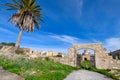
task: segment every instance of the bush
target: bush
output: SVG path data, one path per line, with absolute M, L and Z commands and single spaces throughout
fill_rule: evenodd
M 4 46 L 4 45 L 11 46 L 15 46 L 15 43 L 11 42 L 7 43 L 5 42 L 0 43 Z
M 51 59 L 49 57 L 45 57 L 45 60 L 49 61 Z
M 9 46 L 15 46 L 15 43 L 9 42 L 11 43 L 6 44 Z
M 5 42 L 0 43 L 3 45 L 7 45 L 7 43 Z
M 0 48 L 1 50 L 3 46 L 0 46 Z
M 90 61 L 83 61 L 81 62 L 81 66 L 83 69 L 87 69 L 87 70 L 91 69 L 91 65 Z
M 16 54 L 20 54 L 24 55 L 25 54 L 23 50 L 22 49 L 18 49 L 14 52 L 16 52 Z
M 63 56 L 59 54 L 54 57 L 61 57 Z

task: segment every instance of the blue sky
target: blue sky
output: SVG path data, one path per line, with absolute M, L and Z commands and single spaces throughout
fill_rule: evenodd
M 31 33 L 24 32 L 20 43 L 22 47 L 28 47 L 33 49 L 37 49 L 42 51 L 47 50 L 51 50 L 56 51 L 63 52 L 67 53 L 67 49 L 73 44 L 78 44 L 97 43 L 103 43 L 104 47 L 109 51 L 111 50 L 111 51 L 115 50 L 120 49 L 120 5 L 120 0 L 37 0 L 42 9 L 41 13 L 44 15 L 43 18 L 45 23 L 41 23 L 41 29 L 39 30 L 35 29 L 35 31 Z M 12 24 L 13 23 L 8 22 L 8 20 L 10 17 L 14 12 L 15 11 L 5 11 L 3 10 L 7 7 L 0 7 L 0 34 L 0 42 L 16 42 L 16 41 L 18 35 L 19 29 Z M 11 2 L 13 0 L 0 0 L 0 4 L 1 3 Z

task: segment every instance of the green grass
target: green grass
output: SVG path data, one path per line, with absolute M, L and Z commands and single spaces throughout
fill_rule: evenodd
M 90 71 L 92 71 L 100 73 L 105 75 L 116 80 L 119 80 L 118 77 L 115 76 L 115 74 L 111 74 L 109 71 L 111 70 L 101 69 L 97 69 L 95 68 Z
M 0 66 L 3 66 L 4 69 L 10 71 L 10 72 L 18 74 L 22 76 L 27 80 L 62 80 L 71 72 L 76 69 L 76 68 L 61 64 L 52 62 L 53 61 L 47 60 L 38 59 L 32 60 L 27 60 L 23 59 L 13 60 L 9 60 L 2 57 L 0 57 Z
M 81 64 L 81 68 L 83 69 L 87 69 L 88 70 L 100 73 L 107 76 L 116 80 L 120 80 L 118 76 L 115 76 L 115 74 L 110 73 L 110 70 L 102 69 L 91 68 L 91 65 L 89 61 L 83 61 Z M 119 72 L 120 70 L 117 70 L 119 74 Z
M 25 59 L 9 60 L 2 57 L 0 57 L 0 66 L 3 66 L 4 69 L 16 74 L 20 75 L 26 79 L 24 80 L 62 80 L 70 73 L 74 70 L 79 69 L 77 68 L 76 68 L 69 66 L 57 63 L 52 62 L 50 59 L 47 59 L 43 60 L 39 58 L 40 59 L 29 60 Z M 91 71 L 97 72 L 103 74 L 116 80 L 119 80 L 118 77 L 114 76 L 116 75 L 114 74 L 109 73 L 109 70 L 99 69 L 91 69 Z M 118 72 L 120 71 L 119 69 Z

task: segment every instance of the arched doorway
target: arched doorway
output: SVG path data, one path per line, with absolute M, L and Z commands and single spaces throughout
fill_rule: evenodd
M 95 67 L 95 51 L 93 49 L 87 48 L 83 48 L 78 50 L 77 51 L 77 57 L 76 64 L 78 67 L 81 66 L 81 62 L 84 61 L 90 61 L 91 65 L 91 67 Z
M 95 53 L 95 67 L 99 69 L 108 69 L 109 67 L 109 58 L 108 60 L 109 57 L 106 53 L 105 47 L 104 49 L 101 43 L 95 43 L 93 44 L 74 44 L 71 46 L 72 47 L 68 49 L 68 64 L 72 66 L 77 66 L 77 56 L 76 52 L 81 49 L 84 48 L 86 48 L 93 49 Z

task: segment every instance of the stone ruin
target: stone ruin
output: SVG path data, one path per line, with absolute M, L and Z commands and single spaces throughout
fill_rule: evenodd
M 3 46 L 1 49 L 1 51 L 6 52 L 8 51 L 11 52 L 15 49 L 14 48 L 13 46 Z
M 78 66 L 78 62 L 80 62 L 80 60 L 78 60 L 78 58 L 77 51 L 81 49 L 86 48 L 94 50 L 94 54 L 95 54 L 93 61 L 94 65 L 95 68 L 102 69 L 120 69 L 120 60 L 113 59 L 112 56 L 109 56 L 106 51 L 105 48 L 104 49 L 101 43 L 96 43 L 94 44 L 73 44 L 71 48 L 68 49 L 68 55 L 66 57 L 62 58 L 52 58 L 55 62 L 59 62 L 63 64 L 65 64 L 76 67 Z
M 54 57 L 58 55 L 59 55 L 59 53 L 54 51 L 46 51 L 46 54 L 41 54 L 43 53 L 37 50 L 32 50 L 29 48 L 18 48 L 17 51 L 18 52 L 14 51 L 15 47 L 13 46 L 2 46 L 2 48 L 0 50 L 0 55 L 7 56 L 7 57 L 11 57 L 16 56 L 14 57 L 19 58 L 17 56 L 21 57 L 25 57 L 26 58 L 27 57 L 29 59 L 33 59 L 41 57 L 41 58 L 50 57 Z M 61 54 L 62 57 L 65 57 L 63 56 L 65 55 Z M 15 54 L 13 53 L 17 53 L 18 54 Z
M 41 52 L 37 50 L 34 50 L 34 51 L 29 48 L 20 48 L 16 49 L 19 50 L 17 51 L 21 53 L 14 54 L 17 52 L 13 50 L 16 48 L 13 46 L 3 46 L 0 50 L 0 55 L 8 58 L 13 59 L 22 58 L 20 57 L 25 58 L 32 59 L 37 58 L 41 56 Z
M 92 66 L 99 69 L 120 69 L 120 60 L 116 59 L 113 59 L 112 56 L 108 55 L 105 49 L 105 47 L 104 49 L 101 43 L 96 43 L 94 44 L 74 44 L 71 46 L 72 47 L 68 49 L 68 53 L 67 56 L 61 57 L 50 57 L 54 62 L 58 62 L 64 64 L 76 67 L 79 66 L 80 66 L 80 63 L 83 59 L 84 61 L 86 57 L 87 60 L 90 60 L 91 58 Z M 38 54 L 41 58 L 42 56 L 39 51 L 32 51 L 31 49 L 27 48 L 23 48 L 26 53 L 27 53 L 29 59 L 30 58 L 38 58 Z M 86 49 L 86 48 L 89 49 L 94 50 L 94 56 L 90 56 L 88 52 L 86 51 L 88 54 L 86 54 L 82 55 L 81 59 L 77 53 L 77 51 L 83 49 L 83 48 Z M 7 52 L 11 52 L 14 48 L 13 46 L 3 46 L 1 50 L 0 49 L 0 54 L 9 55 L 9 53 L 6 54 L 6 50 Z M 48 53 L 51 54 L 51 52 Z M 13 57 L 13 55 L 10 56 Z

